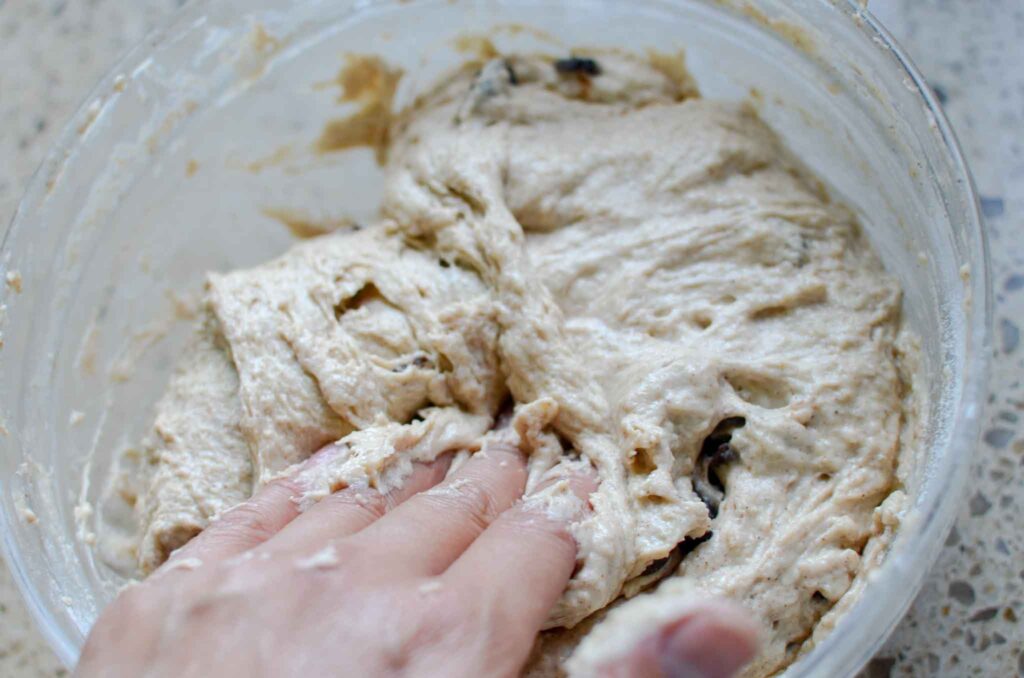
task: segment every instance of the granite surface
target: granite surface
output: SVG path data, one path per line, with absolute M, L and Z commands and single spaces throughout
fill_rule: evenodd
M 1024 676 L 1024 562 L 1024 437 L 1019 419 L 1024 415 L 1024 349 L 1020 349 L 1020 327 L 1024 320 L 1024 4 L 1019 0 L 871 0 L 869 7 L 907 49 L 943 101 L 975 175 L 992 244 L 996 301 L 994 368 L 982 439 L 974 458 L 970 488 L 955 527 L 909 614 L 865 672 L 866 676 Z M 118 55 L 183 3 L 177 0 L 0 0 L 0 223 L 7 224 L 30 177 L 71 112 Z M 0 675 L 14 678 L 67 674 L 32 626 L 6 568 L 0 562 Z

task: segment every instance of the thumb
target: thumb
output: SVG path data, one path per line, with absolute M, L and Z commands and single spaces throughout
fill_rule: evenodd
M 685 616 L 670 621 L 642 640 L 628 654 L 605 665 L 603 673 L 604 678 L 732 678 L 756 655 L 758 644 L 758 628 L 747 612 L 733 602 L 715 599 L 687 611 Z

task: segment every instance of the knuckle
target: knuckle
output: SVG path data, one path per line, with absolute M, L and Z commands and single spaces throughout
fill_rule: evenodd
M 454 513 L 466 520 L 470 521 L 482 531 L 501 513 L 492 493 L 482 485 L 474 483 L 468 483 L 463 485 L 446 487 L 439 491 L 429 493 L 425 496 L 442 511 Z
M 470 639 L 480 631 L 477 624 L 479 613 L 475 606 L 464 604 L 461 599 L 455 596 L 442 596 L 426 606 L 416 630 L 414 648 L 435 644 L 443 640 Z
M 576 553 L 578 546 L 566 523 L 536 513 L 535 512 L 518 507 L 505 513 L 502 517 L 507 529 L 514 534 L 542 544 L 545 552 L 549 549 L 563 549 Z
M 325 497 L 321 502 L 325 510 L 335 515 L 348 514 L 355 514 L 369 522 L 375 521 L 383 517 L 388 509 L 387 504 L 379 493 L 346 491 Z
M 493 597 L 470 587 L 454 600 L 445 601 L 432 610 L 431 620 L 434 633 L 443 636 L 444 640 L 460 647 L 475 648 L 467 653 L 466 660 L 479 667 L 478 675 L 519 675 L 519 666 L 507 666 L 510 662 L 515 665 L 519 656 L 519 645 L 525 641 L 517 630 L 522 626 L 521 620 L 504 605 L 493 605 Z M 480 637 L 488 639 L 486 643 L 479 643 Z
M 264 490 L 279 491 L 288 496 L 292 496 L 302 494 L 303 489 L 293 476 L 283 476 L 270 481 L 264 488 Z
M 215 564 L 201 575 L 199 579 L 190 582 L 178 592 L 189 615 L 204 614 L 214 611 L 235 606 L 263 593 L 280 589 L 280 580 L 283 574 L 281 563 L 270 560 L 250 559 L 243 565 L 237 562 L 223 561 Z
M 260 542 L 266 541 L 277 532 L 276 526 L 264 507 L 249 500 L 236 506 L 223 515 L 219 523 L 219 531 L 230 533 L 234 536 L 245 541 Z
M 379 646 L 381 669 L 377 674 L 391 676 L 423 675 L 423 663 L 425 655 L 429 656 L 435 648 L 443 646 L 463 647 L 473 642 L 474 635 L 467 611 L 462 607 L 447 603 L 443 604 L 429 604 L 420 606 L 398 633 L 392 635 Z

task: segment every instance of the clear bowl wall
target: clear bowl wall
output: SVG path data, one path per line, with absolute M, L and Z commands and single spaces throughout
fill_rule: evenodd
M 922 338 L 928 404 L 921 457 L 906 470 L 913 504 L 883 566 L 871 576 L 863 596 L 824 643 L 792 667 L 786 675 L 851 675 L 872 655 L 909 605 L 940 546 L 962 493 L 968 459 L 976 440 L 988 352 L 989 309 L 987 255 L 970 180 L 949 127 L 920 76 L 859 3 L 845 0 L 764 0 L 736 3 L 719 0 L 418 1 L 216 0 L 187 6 L 170 25 L 131 51 L 93 92 L 38 173 L 4 239 L 0 269 L 21 273 L 23 290 L 5 289 L 4 347 L 0 356 L 0 410 L 9 433 L 0 437 L 0 519 L 4 553 L 41 629 L 65 663 L 74 663 L 90 624 L 123 582 L 99 561 L 86 538 L 114 453 L 140 439 L 189 325 L 176 319 L 175 307 L 198 294 L 206 271 L 252 265 L 284 250 L 293 237 L 266 209 L 291 209 L 316 219 L 373 217 L 381 175 L 368 150 L 318 156 L 309 149 L 327 120 L 346 112 L 329 86 L 345 53 L 376 53 L 407 71 L 398 94 L 399 105 L 464 56 L 453 47 L 457 35 L 490 35 L 499 49 L 563 53 L 570 47 L 611 46 L 672 52 L 682 48 L 705 97 L 739 100 L 754 96 L 762 115 L 834 192 L 860 212 L 869 236 L 905 291 L 905 315 Z

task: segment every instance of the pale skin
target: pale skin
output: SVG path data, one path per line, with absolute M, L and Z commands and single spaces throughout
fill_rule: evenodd
M 383 496 L 374 490 L 350 488 L 334 493 L 301 515 L 292 498 L 302 490 L 290 479 L 270 482 L 247 503 L 225 514 L 178 552 L 142 584 L 126 589 L 102 614 L 87 640 L 75 676 L 174 676 L 443 676 L 448 677 L 517 676 L 527 659 L 536 634 L 573 573 L 577 549 L 566 524 L 520 502 L 526 483 L 525 458 L 511 446 L 492 446 L 485 455 L 475 455 L 446 479 L 447 459 L 417 466 L 402 488 Z M 604 678 L 726 678 L 735 674 L 756 652 L 756 628 L 740 608 L 723 601 L 710 601 L 641 641 L 630 654 L 605 666 Z M 570 477 L 572 491 L 584 500 L 597 485 L 593 477 Z

